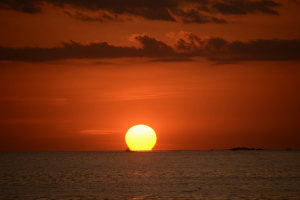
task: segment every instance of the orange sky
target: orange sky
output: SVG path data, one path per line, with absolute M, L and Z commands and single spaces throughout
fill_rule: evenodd
M 151 126 L 157 132 L 157 143 L 153 150 L 204 149 L 227 149 L 240 146 L 271 149 L 299 149 L 300 131 L 300 52 L 300 3 L 295 0 L 276 1 L 272 0 L 218 0 L 214 1 L 172 0 L 127 1 L 113 0 L 108 2 L 79 0 L 75 2 L 50 0 L 35 0 L 25 1 L 18 0 L 11 2 L 0 2 L 0 151 L 77 151 L 100 150 L 126 150 L 126 144 L 124 139 L 126 131 L 133 125 L 144 124 Z

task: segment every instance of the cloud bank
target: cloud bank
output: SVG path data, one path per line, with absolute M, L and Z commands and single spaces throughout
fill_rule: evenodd
M 87 44 L 83 44 L 73 41 L 66 43 L 62 43 L 61 47 L 46 48 L 34 47 L 15 48 L 5 47 L 0 47 L 0 60 L 24 61 L 29 62 L 38 62 L 71 59 L 107 58 L 139 57 L 152 58 L 160 61 L 164 60 L 168 61 L 177 60 L 189 60 L 196 57 L 202 57 L 216 61 L 240 61 L 285 60 L 300 60 L 300 39 L 290 40 L 265 40 L 235 41 L 231 42 L 221 38 L 209 38 L 203 39 L 194 33 L 182 32 L 173 44 L 167 44 L 152 37 L 146 34 L 138 35 L 134 35 L 133 39 L 140 44 L 140 47 L 132 46 L 119 46 L 111 45 L 106 42 L 95 42 Z
M 226 23 L 225 19 L 215 17 L 216 14 L 223 15 L 244 15 L 248 14 L 261 13 L 269 15 L 279 15 L 278 11 L 275 9 L 281 5 L 272 0 L 200 0 L 139 0 L 111 0 L 107 1 L 91 0 L 88 1 L 84 0 L 25 0 L 27 1 L 21 0 L 0 0 L 0 9 L 13 10 L 31 14 L 42 13 L 44 6 L 49 5 L 62 8 L 68 16 L 79 20 L 88 21 L 94 21 L 103 22 L 115 20 L 119 20 L 122 16 L 133 17 L 138 17 L 150 20 L 157 20 L 186 23 Z

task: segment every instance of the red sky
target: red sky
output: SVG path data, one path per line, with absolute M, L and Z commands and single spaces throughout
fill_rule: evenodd
M 157 143 L 153 150 L 204 149 L 226 149 L 241 146 L 270 149 L 300 149 L 300 67 L 300 2 L 295 0 L 208 0 L 204 1 L 184 0 L 133 0 L 123 1 L 119 0 L 103 1 L 32 0 L 26 1 L 0 1 L 0 151 L 78 151 L 101 150 L 126 150 L 125 133 L 132 125 L 145 124 L 150 126 L 157 132 Z

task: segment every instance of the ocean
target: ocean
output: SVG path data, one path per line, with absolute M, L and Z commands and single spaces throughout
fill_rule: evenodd
M 99 199 L 103 200 L 118 199 L 210 199 L 281 199 L 300 199 L 300 151 L 292 150 L 234 151 L 228 150 L 211 150 L 207 151 L 162 151 L 140 152 L 107 151 L 81 152 L 34 152 L 12 153 L 0 153 L 0 200 L 20 199 L 24 200 L 31 199 L 37 200 L 82 199 Z

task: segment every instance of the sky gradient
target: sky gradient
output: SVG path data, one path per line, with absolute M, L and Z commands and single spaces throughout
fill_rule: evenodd
M 300 3 L 295 0 L 130 0 L 93 1 L 75 0 L 18 0 L 12 1 L 0 0 L 0 151 L 67 151 L 126 150 L 125 133 L 130 127 L 137 124 L 145 124 L 153 128 L 157 135 L 157 143 L 153 150 L 187 150 L 226 149 L 242 146 L 269 149 L 300 149 Z

